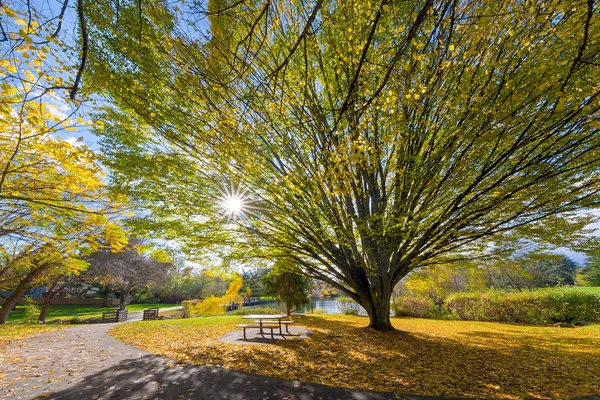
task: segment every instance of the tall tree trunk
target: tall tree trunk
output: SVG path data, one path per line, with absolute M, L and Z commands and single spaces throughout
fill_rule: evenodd
M 5 324 L 7 320 L 8 316 L 10 312 L 16 305 L 18 301 L 25 293 L 29 289 L 31 284 L 35 278 L 50 265 L 45 265 L 34 270 L 20 282 L 11 295 L 7 298 L 5 302 L 0 308 L 0 324 Z
M 64 276 L 58 276 L 51 284 L 45 297 L 38 320 L 38 323 L 45 323 L 46 315 L 52 300 L 56 293 L 55 289 L 58 283 Z

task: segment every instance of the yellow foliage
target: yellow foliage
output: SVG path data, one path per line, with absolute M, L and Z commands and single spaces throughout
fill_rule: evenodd
M 182 302 L 185 317 L 206 316 L 211 316 L 222 315 L 225 313 L 227 304 L 236 303 L 240 303 L 242 299 L 239 293 L 243 285 L 241 278 L 237 278 L 232 282 L 231 282 L 224 296 L 219 297 L 211 296 L 201 301 L 197 300 L 186 301 Z

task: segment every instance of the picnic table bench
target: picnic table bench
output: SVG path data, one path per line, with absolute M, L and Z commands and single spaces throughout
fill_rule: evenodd
M 127 310 L 115 310 L 117 311 L 104 312 L 102 315 L 102 322 L 123 322 L 127 320 L 128 314 Z
M 148 308 L 143 311 L 143 320 L 155 320 L 158 318 L 159 312 L 159 308 Z

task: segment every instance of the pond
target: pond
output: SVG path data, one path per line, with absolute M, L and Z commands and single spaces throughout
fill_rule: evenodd
M 298 310 L 298 312 L 312 313 L 316 309 L 320 309 L 324 310 L 328 314 L 342 314 L 341 309 L 337 300 L 331 299 L 323 300 L 319 300 L 311 299 L 309 304 L 302 309 Z M 269 307 L 278 308 L 283 311 L 284 309 L 283 305 L 278 306 L 276 301 L 260 305 L 263 307 Z M 359 315 L 367 315 L 365 310 L 361 307 L 357 305 L 359 308 Z

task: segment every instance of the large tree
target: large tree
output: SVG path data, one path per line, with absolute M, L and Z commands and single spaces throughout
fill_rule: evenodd
M 594 0 L 504 1 L 421 0 L 412 2 L 380 1 L 213 1 L 174 6 L 159 0 L 144 3 L 122 2 L 118 8 L 102 0 L 89 7 L 91 55 L 88 81 L 114 105 L 97 118 L 106 125 L 100 131 L 108 163 L 115 171 L 113 185 L 136 197 L 152 215 L 143 225 L 194 247 L 223 242 L 217 233 L 230 232 L 231 243 L 257 247 L 294 261 L 303 272 L 337 287 L 366 309 L 373 329 L 390 330 L 390 298 L 394 285 L 413 269 L 464 256 L 470 249 L 491 250 L 490 241 L 501 242 L 509 235 L 550 243 L 583 227 L 588 220 L 577 211 L 597 206 L 600 200 L 600 134 L 600 14 Z M 217 232 L 217 215 L 223 196 L 231 218 Z

